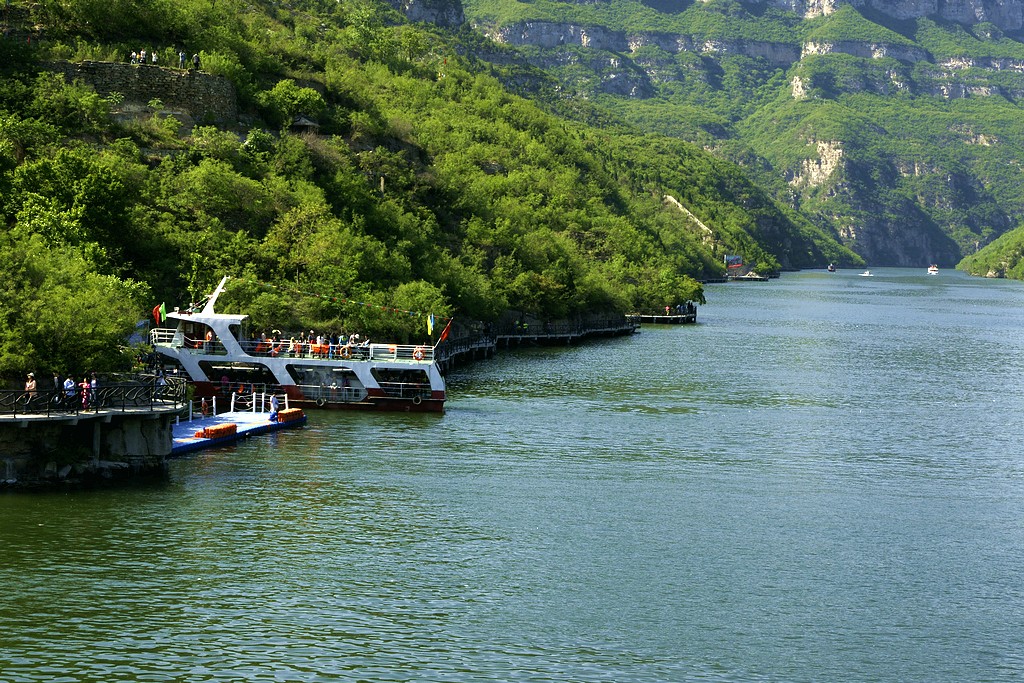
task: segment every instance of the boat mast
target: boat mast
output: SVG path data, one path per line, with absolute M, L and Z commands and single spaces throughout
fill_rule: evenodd
M 220 294 L 224 292 L 226 283 L 230 278 L 230 276 L 224 276 L 214 293 L 209 296 L 201 313 L 205 315 L 210 315 L 214 314 L 214 306 L 216 301 Z

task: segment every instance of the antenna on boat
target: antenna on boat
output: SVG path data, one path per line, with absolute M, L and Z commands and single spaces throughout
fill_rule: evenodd
M 214 293 L 209 296 L 201 313 L 204 314 L 214 314 L 214 306 L 219 295 L 224 292 L 226 283 L 230 278 L 230 276 L 224 276 Z

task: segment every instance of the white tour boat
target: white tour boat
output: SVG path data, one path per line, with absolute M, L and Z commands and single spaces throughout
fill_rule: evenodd
M 245 329 L 246 315 L 215 313 L 214 306 L 227 281 L 225 276 L 200 311 L 168 312 L 167 323 L 174 326 L 151 329 L 150 340 L 155 351 L 170 364 L 175 364 L 194 382 L 197 396 L 223 396 L 226 400 L 232 392 L 247 394 L 265 390 L 286 392 L 290 405 L 442 412 L 446 394 L 445 381 L 434 359 L 434 348 L 428 345 L 299 343 L 286 339 L 249 339 Z
M 932 265 L 931 264 L 927 270 L 927 271 L 929 275 L 936 275 L 939 273 L 939 269 L 937 265 L 933 264 Z
M 870 270 L 866 270 L 859 275 L 862 277 L 873 277 L 873 272 L 872 274 Z

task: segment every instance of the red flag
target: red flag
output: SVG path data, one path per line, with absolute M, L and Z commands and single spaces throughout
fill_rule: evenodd
M 438 344 L 444 341 L 448 338 L 452 322 L 451 318 L 446 325 L 439 338 Z
M 153 308 L 152 314 L 156 325 L 159 325 L 161 321 L 160 318 L 160 313 L 161 305 L 158 305 Z

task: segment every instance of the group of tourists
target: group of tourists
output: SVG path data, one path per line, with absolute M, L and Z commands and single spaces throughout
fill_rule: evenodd
M 158 65 L 158 51 L 154 49 L 148 52 L 144 49 L 137 51 L 132 51 L 129 56 L 130 63 L 134 65 L 147 64 Z M 186 69 L 188 63 L 187 54 L 183 49 L 177 51 L 178 61 L 178 68 L 182 70 Z M 192 68 L 197 71 L 200 69 L 200 57 L 198 53 L 193 53 L 191 60 Z
M 132 51 L 130 54 L 130 64 L 144 64 L 151 63 L 156 66 L 158 62 L 158 53 L 156 49 L 148 52 L 144 49 L 137 51 Z
M 696 306 L 691 302 L 679 304 L 673 307 L 671 306 L 665 306 L 665 316 L 676 315 L 696 315 Z
M 270 336 L 262 332 L 254 341 L 252 351 L 254 355 L 265 355 L 273 357 L 284 355 L 292 357 L 316 357 L 332 359 L 336 357 L 348 357 L 356 348 L 369 348 L 370 340 L 354 333 L 349 335 L 342 333 L 318 334 L 311 330 L 307 333 L 304 332 L 284 338 L 276 329 Z
M 98 379 L 96 371 L 83 377 L 80 381 L 69 375 L 63 381 L 58 372 L 54 372 L 52 377 L 53 389 L 49 400 L 71 404 L 80 402 L 83 410 L 91 405 L 95 406 L 97 402 Z M 28 372 L 25 384 L 25 392 L 30 403 L 41 393 L 34 373 Z

